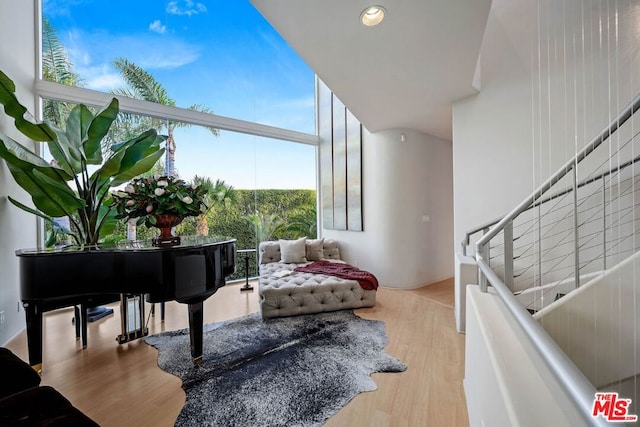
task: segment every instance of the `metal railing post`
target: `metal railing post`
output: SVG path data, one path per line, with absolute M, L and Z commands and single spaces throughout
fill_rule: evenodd
M 540 287 L 542 286 L 542 210 L 541 206 L 538 206 L 538 210 L 537 233 L 537 248 L 538 254 L 537 275 L 537 286 Z
M 505 227 L 503 231 L 504 245 L 504 282 L 507 287 L 512 291 L 514 290 L 514 279 L 513 256 L 513 221 L 509 221 L 509 222 L 505 224 Z
M 480 255 L 483 260 L 486 260 L 487 264 L 490 264 L 490 240 L 482 245 L 480 253 L 476 255 Z M 478 279 L 481 292 L 487 292 L 488 286 L 488 282 L 486 276 L 481 272 L 483 271 L 478 267 Z M 490 228 L 486 226 L 483 230 L 483 235 L 486 235 Z M 478 252 L 478 248 L 477 246 L 476 252 Z
M 606 186 L 604 176 L 602 179 L 602 201 L 603 231 L 603 242 L 602 240 L 603 248 L 603 270 L 606 270 L 607 265 L 606 236 L 607 225 L 606 216 Z
M 490 239 L 485 246 L 483 248 L 483 256 L 486 261 L 490 266 Z M 485 227 L 483 230 L 483 235 L 487 234 L 489 232 L 490 228 L 491 227 Z
M 578 211 L 577 179 L 577 160 L 573 167 L 573 201 L 574 233 L 574 259 L 575 265 L 574 272 L 575 276 L 574 283 L 577 289 L 580 285 L 580 277 L 579 252 Z
M 483 273 L 481 269 L 478 267 L 478 281 L 480 289 L 481 292 L 486 293 L 488 289 L 488 282 L 486 277 Z

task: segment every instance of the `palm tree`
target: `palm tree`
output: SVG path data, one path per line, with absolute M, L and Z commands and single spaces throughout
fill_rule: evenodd
M 291 238 L 297 238 L 305 236 L 309 238 L 315 238 L 317 235 L 317 212 L 315 206 L 303 206 L 297 209 L 296 209 L 288 216 L 287 220 L 286 231 L 291 234 Z
M 67 51 L 58 38 L 56 29 L 51 25 L 47 18 L 43 16 L 42 21 L 42 69 L 43 79 L 54 82 L 71 86 L 82 86 L 83 82 L 78 73 L 75 73 L 73 64 L 70 60 Z M 62 125 L 62 120 L 67 117 L 74 105 L 49 99 L 43 100 L 43 114 L 44 118 L 59 126 Z
M 262 214 L 256 211 L 256 213 L 244 216 L 243 219 L 250 223 L 254 228 L 256 240 L 256 249 L 259 242 L 270 240 L 274 235 L 282 230 L 285 225 L 284 221 L 276 214 Z
M 164 87 L 148 72 L 125 58 L 118 58 L 114 61 L 114 65 L 130 88 L 117 89 L 114 93 L 132 98 L 144 100 L 170 106 L 175 106 L 175 100 L 170 97 Z M 122 120 L 129 122 L 129 126 L 137 127 L 138 126 L 155 128 L 159 133 L 166 128 L 167 133 L 165 163 L 165 175 L 175 175 L 175 155 L 176 145 L 174 137 L 174 129 L 178 127 L 189 127 L 189 124 L 162 119 L 136 116 L 135 118 L 130 115 L 122 115 Z M 201 105 L 196 104 L 187 108 L 196 111 L 209 113 L 213 112 L 209 108 Z M 214 136 L 219 136 L 218 129 L 211 127 L 209 129 Z
M 214 182 L 209 178 L 195 175 L 192 181 L 192 185 L 197 186 L 201 186 L 207 190 L 207 195 L 205 199 L 205 204 L 211 209 L 220 206 L 228 207 L 232 204 L 237 202 L 237 197 L 233 186 L 226 184 L 224 180 L 218 179 Z M 207 236 L 209 232 L 206 214 L 198 216 L 197 235 L 203 236 Z

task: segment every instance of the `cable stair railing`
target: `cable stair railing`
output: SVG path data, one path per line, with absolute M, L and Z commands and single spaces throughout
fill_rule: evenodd
M 639 94 L 603 131 L 507 215 L 469 230 L 462 243 L 462 253 L 467 256 L 472 239 L 481 234 L 475 243 L 475 258 L 478 268 L 478 282 L 481 292 L 487 292 L 489 285 L 506 306 L 564 390 L 583 416 L 584 425 L 607 425 L 604 418 L 592 416 L 595 387 L 537 321 L 534 314 L 554 303 L 561 303 L 560 299 L 635 253 L 640 244 L 640 218 L 636 218 L 635 208 L 640 205 L 640 154 L 640 148 L 634 146 L 639 140 L 640 129 L 634 129 L 633 120 L 628 121 L 640 107 Z
M 615 200 L 606 200 L 602 207 L 593 206 L 583 209 L 583 213 L 591 212 L 589 216 L 581 220 L 578 224 L 578 229 L 593 225 L 601 221 L 610 221 L 601 229 L 582 234 L 582 240 L 578 247 L 580 252 L 601 247 L 602 255 L 580 262 L 580 272 L 597 261 L 603 262 L 600 271 L 607 269 L 607 258 L 613 255 L 630 255 L 633 250 L 627 249 L 615 251 L 628 240 L 632 239 L 634 235 L 630 234 L 613 239 L 606 237 L 611 235 L 611 231 L 621 226 L 636 225 L 637 220 L 633 216 L 634 210 L 640 203 L 620 207 L 615 211 L 611 210 Z M 569 250 L 563 255 L 560 249 L 567 245 L 572 246 L 573 242 L 569 240 L 572 236 L 573 230 L 569 228 L 558 230 L 561 220 L 553 223 L 541 225 L 540 239 L 556 238 L 555 246 L 542 250 L 541 257 L 546 258 L 547 263 L 555 262 L 547 270 L 542 272 L 543 277 L 551 271 L 558 271 L 558 266 L 570 256 Z M 523 261 L 536 256 L 533 252 L 534 245 L 530 243 L 517 247 L 516 243 L 532 230 L 535 225 L 535 219 L 530 219 L 518 225 L 526 228 L 513 237 L 514 247 L 513 262 L 522 261 L 524 268 L 514 271 L 513 275 L 514 281 L 527 282 L 525 274 L 530 273 L 535 263 Z M 632 196 L 634 200 L 640 201 L 640 187 L 636 188 L 630 182 L 636 178 L 627 178 L 619 183 L 622 188 L 616 198 Z M 598 176 L 589 178 L 577 185 L 579 189 L 602 178 L 605 185 L 609 182 L 605 179 L 614 172 L 620 171 L 639 162 L 640 155 L 632 161 Z M 499 261 L 503 256 L 502 252 L 495 251 L 502 247 L 502 243 L 490 246 L 489 259 L 494 270 L 505 265 Z M 468 232 L 463 243 L 465 251 L 471 236 L 482 231 L 487 232 L 489 228 L 485 225 Z M 562 207 L 556 203 L 547 210 L 546 214 L 550 214 L 560 212 Z M 553 201 L 561 196 L 557 194 L 536 204 L 536 206 Z M 579 200 L 578 207 L 582 206 L 592 195 Z M 570 193 L 570 189 L 560 193 L 564 194 Z M 560 220 L 567 219 L 566 213 Z M 552 253 L 556 254 L 551 257 L 545 257 Z M 513 292 L 521 293 L 522 289 Z M 499 221 L 494 219 L 493 224 Z M 555 282 L 560 283 L 562 278 Z

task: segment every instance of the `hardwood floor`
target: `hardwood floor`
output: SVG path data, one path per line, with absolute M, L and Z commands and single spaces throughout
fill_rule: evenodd
M 373 374 L 379 390 L 360 394 L 327 422 L 325 426 L 467 426 L 468 420 L 462 382 L 464 371 L 464 336 L 456 333 L 453 311 L 453 278 L 415 290 L 408 291 L 379 288 L 376 307 L 355 311 L 362 318 L 385 320 L 389 342 L 386 351 L 404 362 L 409 367 L 405 373 Z M 142 340 L 120 345 L 114 341 L 120 331 L 118 309 L 114 315 L 90 324 L 88 348 L 84 350 L 75 338 L 71 308 L 45 314 L 42 384 L 56 388 L 76 406 L 102 426 L 172 426 L 184 403 L 185 397 L 180 380 L 157 367 L 157 351 Z M 216 322 L 259 311 L 257 291 L 242 294 L 239 290 L 242 284 L 226 285 L 205 303 L 205 322 Z M 176 303 L 167 303 L 166 322 L 161 323 L 158 316 L 149 320 L 150 334 L 188 327 L 186 306 Z M 26 336 L 24 331 L 6 346 L 27 361 Z

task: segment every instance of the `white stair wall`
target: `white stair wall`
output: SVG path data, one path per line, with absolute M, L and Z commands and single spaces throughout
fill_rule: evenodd
M 523 426 L 562 426 L 581 425 L 582 418 L 579 411 L 568 398 L 555 377 L 528 339 L 500 298 L 495 295 L 490 287 L 487 293 L 480 292 L 479 287 L 471 285 L 466 288 L 467 302 L 466 306 L 465 375 L 464 383 L 470 426 Z
M 596 388 L 630 377 L 640 373 L 640 325 L 635 324 L 640 315 L 640 251 L 590 281 L 553 304 L 533 315 Z

